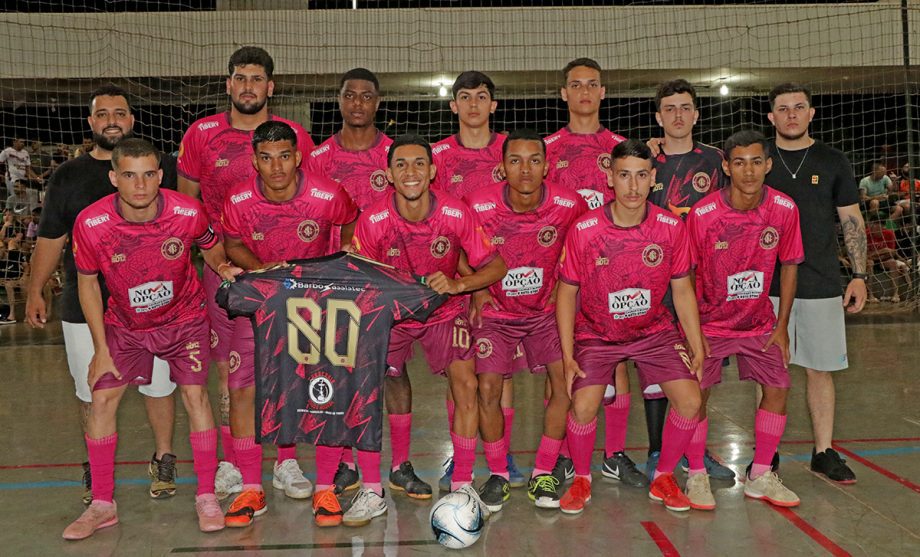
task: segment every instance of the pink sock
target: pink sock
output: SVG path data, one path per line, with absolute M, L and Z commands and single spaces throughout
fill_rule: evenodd
M 383 497 L 383 492 L 382 483 L 379 482 L 375 483 L 370 483 L 362 480 L 362 485 L 364 489 L 368 489 L 374 492 L 379 496 Z M 363 471 L 363 465 L 362 468 Z
M 515 413 L 515 408 L 502 408 L 502 412 L 504 417 L 504 444 L 506 452 L 510 453 L 511 449 L 510 447 L 512 430 Z
M 753 464 L 750 476 L 752 480 L 771 470 L 771 463 L 785 429 L 787 416 L 769 412 L 759 408 L 755 417 L 755 450 Z
M 342 457 L 342 452 L 350 452 L 351 448 L 335 447 L 320 445 L 316 445 L 315 455 L 317 474 L 317 480 L 315 488 L 316 493 L 333 488 L 334 477 Z
M 277 446 L 277 454 L 276 461 L 280 464 L 286 460 L 291 459 L 296 460 L 297 457 L 296 452 L 296 444 L 291 445 Z
M 486 461 L 490 471 L 493 475 L 497 475 L 509 480 L 509 474 L 507 466 L 507 452 L 503 438 L 493 442 L 483 442 Z
M 223 452 L 223 460 L 229 462 L 235 466 L 236 462 L 233 439 L 229 425 L 220 425 L 220 431 L 221 441 Z
M 570 412 L 567 417 L 566 432 L 566 436 L 571 452 L 576 475 L 587 478 L 591 478 L 591 458 L 596 437 L 597 419 L 596 417 L 586 424 L 580 424 L 576 422 L 572 414 Z
M 704 460 L 706 440 L 708 433 L 708 417 L 698 423 L 689 444 L 687 445 L 686 454 L 689 465 L 689 474 L 694 475 L 706 472 Z
M 605 422 L 605 457 L 609 457 L 614 454 L 625 450 L 625 443 L 630 405 L 631 398 L 628 393 L 618 394 L 612 403 L 604 406 Z
M 532 478 L 542 474 L 549 474 L 555 466 L 563 441 L 555 439 L 542 435 L 536 455 Z
M 377 451 L 367 451 L 357 450 L 357 460 L 363 476 L 362 483 L 365 488 L 372 489 L 379 495 L 382 495 L 381 487 L 381 452 Z M 373 486 L 378 486 L 375 490 Z
M 104 502 L 113 502 L 114 484 L 115 454 L 118 437 L 117 432 L 106 437 L 95 439 L 85 436 L 88 454 L 88 459 L 90 463 L 93 499 Z
M 449 431 L 453 431 L 454 418 L 455 414 L 455 410 L 456 408 L 455 403 L 452 398 L 447 398 L 446 401 L 447 412 L 449 424 Z
M 411 435 L 412 413 L 405 414 L 389 414 L 388 417 L 390 429 L 391 448 L 392 454 L 391 467 L 392 471 L 398 469 L 401 464 L 409 460 Z M 360 468 L 364 471 L 363 464 Z M 365 482 L 367 478 L 365 471 Z
M 698 421 L 696 417 L 684 418 L 672 407 L 669 411 L 662 437 L 662 449 L 655 475 L 655 479 L 664 474 L 673 472 L 679 460 L 686 451 L 687 447 L 695 432 Z
M 356 469 L 355 461 L 352 447 L 344 447 L 342 453 L 341 458 L 341 462 L 347 465 L 346 466 L 352 470 Z
M 472 472 L 476 457 L 475 452 L 477 441 L 477 437 L 465 438 L 451 431 L 451 436 L 453 447 L 454 470 L 451 485 L 451 492 L 459 488 L 472 482 Z
M 197 480 L 197 488 L 196 495 L 213 494 L 215 489 L 214 484 L 218 464 L 217 457 L 217 431 L 215 427 L 207 430 L 196 432 L 190 432 L 190 440 L 193 456 L 193 465 Z
M 261 474 L 262 448 L 260 444 L 255 443 L 254 436 L 240 438 L 234 438 L 234 449 L 236 456 L 237 464 L 243 478 L 243 486 L 244 490 L 253 489 L 258 490 L 262 490 Z

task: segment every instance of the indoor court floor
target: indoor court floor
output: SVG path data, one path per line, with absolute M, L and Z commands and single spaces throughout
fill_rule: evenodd
M 646 491 L 623 486 L 600 475 L 601 450 L 596 452 L 593 497 L 584 513 L 575 517 L 533 507 L 524 488 L 512 490 L 511 500 L 488 524 L 481 539 L 464 554 L 496 556 L 539 555 L 572 557 L 576 554 L 629 556 L 920 555 L 920 323 L 859 317 L 848 325 L 851 369 L 838 375 L 837 447 L 855 471 L 859 482 L 849 486 L 836 485 L 809 472 L 811 433 L 805 401 L 804 371 L 794 368 L 787 429 L 781 447 L 781 477 L 802 499 L 801 507 L 787 511 L 744 498 L 741 482 L 712 482 L 718 506 L 714 512 L 673 513 L 648 500 Z M 314 528 L 309 501 L 290 500 L 270 486 L 274 450 L 266 450 L 264 469 L 269 511 L 250 527 L 205 534 L 198 532 L 194 509 L 194 483 L 184 410 L 178 410 L 174 447 L 180 461 L 178 494 L 170 500 L 151 500 L 147 494 L 146 464 L 152 451 L 152 439 L 138 394 L 126 396 L 120 414 L 116 497 L 121 524 L 100 531 L 86 541 L 64 542 L 61 531 L 82 512 L 80 479 L 85 452 L 59 322 L 37 332 L 21 323 L 0 328 L 0 371 L 3 375 L 0 416 L 8 431 L 0 453 L 0 496 L 7 513 L 0 535 L 0 555 L 80 556 L 197 554 L 202 555 L 433 555 L 455 553 L 435 543 L 427 520 L 431 501 L 421 503 L 387 491 L 390 512 L 362 528 Z M 740 474 L 752 455 L 754 389 L 738 381 L 733 362 L 710 402 L 710 449 Z M 435 486 L 450 447 L 444 403 L 444 380 L 430 375 L 418 359 L 411 367 L 415 398 L 412 459 L 419 476 Z M 520 468 L 529 474 L 542 423 L 542 379 L 528 375 L 518 377 L 512 448 Z M 631 457 L 641 465 L 645 460 L 646 435 L 641 400 L 634 395 L 627 443 Z M 312 447 L 300 447 L 299 461 L 309 477 L 314 470 Z M 477 485 L 488 476 L 482 455 L 477 462 Z M 390 462 L 385 434 L 384 465 Z M 598 446 L 603 446 L 603 431 L 599 427 Z

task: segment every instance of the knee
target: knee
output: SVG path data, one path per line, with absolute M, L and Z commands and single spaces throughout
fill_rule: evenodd
M 571 414 L 578 424 L 586 424 L 596 417 L 598 409 L 595 405 L 583 400 L 576 399 L 571 406 Z
M 488 376 L 496 374 L 485 374 L 479 376 L 478 389 L 478 397 L 481 405 L 486 406 L 498 406 L 500 402 L 503 390 L 503 385 L 499 376 L 495 376 L 495 379 Z
M 209 404 L 208 394 L 206 389 L 200 386 L 183 386 L 181 389 L 181 395 L 186 406 L 190 408 L 202 408 Z
M 702 407 L 702 400 L 699 393 L 695 393 L 695 394 L 683 397 L 681 400 L 676 400 L 670 401 L 670 403 L 677 413 L 684 418 L 692 418 L 698 416 Z

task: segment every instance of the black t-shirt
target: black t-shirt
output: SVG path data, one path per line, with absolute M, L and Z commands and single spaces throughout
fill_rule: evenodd
M 50 178 L 40 220 L 38 235 L 43 238 L 56 239 L 66 235 L 68 239 L 64 254 L 64 271 L 65 277 L 62 296 L 62 320 L 71 323 L 85 323 L 77 292 L 77 275 L 69 236 L 79 213 L 91 204 L 115 191 L 108 174 L 112 167 L 110 160 L 97 160 L 88 153 L 60 165 Z M 161 166 L 165 172 L 161 187 L 175 190 L 177 185 L 176 159 L 169 155 L 162 155 Z M 104 291 L 102 300 L 107 300 L 108 294 Z
M 291 265 L 240 275 L 234 283 L 225 283 L 217 293 L 217 302 L 233 316 L 251 316 L 255 337 L 256 361 L 257 435 L 260 442 L 283 444 L 302 442 L 331 446 L 353 446 L 363 450 L 379 451 L 381 446 L 383 386 L 390 332 L 394 323 L 407 319 L 423 321 L 447 298 L 437 294 L 413 275 L 361 257 L 340 252 L 323 258 L 297 261 Z
M 654 160 L 654 167 L 656 171 L 655 183 L 648 197 L 650 202 L 685 219 L 691 208 L 695 203 L 712 192 L 723 188 L 728 182 L 721 165 L 725 157 L 720 149 L 694 141 L 693 148 L 688 153 L 668 155 L 662 151 Z
M 797 298 L 808 299 L 834 298 L 842 295 L 840 263 L 837 258 L 838 249 L 837 236 L 837 208 L 857 204 L 859 199 L 857 184 L 850 162 L 842 152 L 816 140 L 810 148 L 793 151 L 780 150 L 776 148 L 775 141 L 771 140 L 772 169 L 765 179 L 768 185 L 790 196 L 798 206 L 805 259 L 798 267 Z M 769 295 L 779 296 L 779 265 L 777 268 Z

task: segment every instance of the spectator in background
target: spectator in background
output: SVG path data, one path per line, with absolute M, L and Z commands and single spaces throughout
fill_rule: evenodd
M 903 210 L 899 203 L 892 207 L 888 199 L 889 194 L 896 193 L 893 183 L 887 173 L 886 166 L 880 162 L 875 162 L 872 167 L 872 172 L 861 180 L 858 186 L 861 204 L 864 212 L 873 218 L 877 216 L 883 220 L 890 219 L 897 220 L 901 217 Z
M 9 240 L 13 238 L 18 234 L 24 235 L 25 231 L 20 219 L 16 218 L 12 211 L 8 210 L 4 210 L 2 224 L 0 224 L 0 243 L 4 244 Z
M 31 212 L 31 217 L 27 224 L 25 238 L 27 242 L 33 243 L 36 241 L 38 233 L 38 228 L 41 212 L 41 207 L 34 207 Z
M 900 192 L 902 199 L 909 199 L 910 195 L 910 190 L 909 186 L 910 180 L 910 166 L 909 162 L 905 162 L 900 169 L 900 180 L 898 190 Z M 914 178 L 913 182 L 914 186 L 914 195 L 920 194 L 920 180 Z
M 12 192 L 14 184 L 17 180 L 25 179 L 34 180 L 42 184 L 43 179 L 36 175 L 31 166 L 31 160 L 30 153 L 24 147 L 26 142 L 22 139 L 18 138 L 13 141 L 12 146 L 0 151 L 0 162 L 6 165 L 5 181 L 8 192 Z
M 15 181 L 11 195 L 6 198 L 5 209 L 11 211 L 15 217 L 23 217 L 30 216 L 33 209 L 39 206 L 37 191 L 28 188 L 26 180 L 20 179 Z
M 12 324 L 16 323 L 15 312 L 15 288 L 22 288 L 26 285 L 23 281 L 27 267 L 28 255 L 22 247 L 24 233 L 22 227 L 8 227 L 7 222 L 19 220 L 7 212 L 4 216 L 4 227 L 9 233 L 0 244 L 0 283 L 4 287 L 9 307 L 9 312 L 5 318 L 0 318 L 0 325 Z
M 870 221 L 867 230 L 867 253 L 870 263 L 881 268 L 892 281 L 893 297 L 882 296 L 880 300 L 885 301 L 900 302 L 899 290 L 900 280 L 904 279 L 908 287 L 908 294 L 911 290 L 910 266 L 898 256 L 896 238 L 894 232 L 884 228 L 881 221 L 877 219 Z M 880 301 L 874 296 L 870 296 L 869 301 L 874 302 Z
M 76 158 L 93 150 L 95 143 L 92 137 L 85 137 L 82 141 L 82 145 L 76 149 L 72 158 Z
M 50 154 L 44 151 L 42 142 L 38 140 L 34 140 L 31 144 L 30 152 L 31 164 L 33 171 L 43 180 L 49 178 L 52 171 L 52 158 Z

